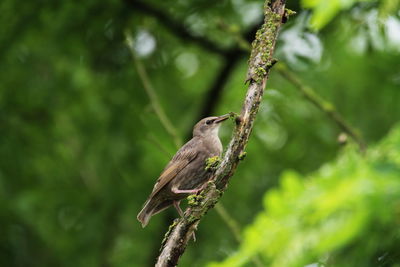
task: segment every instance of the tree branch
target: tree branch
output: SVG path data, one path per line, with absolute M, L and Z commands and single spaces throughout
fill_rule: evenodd
M 350 136 L 357 144 L 359 148 L 362 153 L 366 151 L 366 145 L 362 138 L 346 121 L 336 109 L 333 104 L 325 100 L 321 97 L 310 87 L 302 83 L 300 79 L 294 74 L 283 64 L 278 64 L 277 69 L 281 76 L 290 82 L 301 92 L 303 96 L 313 104 L 324 113 L 338 125 L 340 129 Z
M 241 228 L 239 224 L 229 213 L 220 202 L 215 205 L 215 209 L 223 221 L 227 226 L 229 228 L 238 244 L 240 244 L 242 241 Z M 259 256 L 260 255 L 254 255 L 251 260 L 256 267 L 261 267 L 265 265 Z
M 144 67 L 140 61 L 137 57 L 133 48 L 133 40 L 132 36 L 128 33 L 126 33 L 126 39 L 127 45 L 130 50 L 132 57 L 140 79 L 147 94 L 149 98 L 152 107 L 155 112 L 161 123 L 168 133 L 173 139 L 176 147 L 179 148 L 182 144 L 181 140 L 176 129 L 166 114 L 160 103 L 157 95 L 151 83 L 146 71 Z
M 190 207 L 186 210 L 183 218 L 175 220 L 162 243 L 160 254 L 157 261 L 156 266 L 160 267 L 169 266 L 176 266 L 200 220 L 218 201 L 226 187 L 230 178 L 234 173 L 247 144 L 250 136 L 263 94 L 264 89 L 268 78 L 270 69 L 275 62 L 272 56 L 275 46 L 277 35 L 281 25 L 284 14 L 285 0 L 276 0 L 271 2 L 267 0 L 265 6 L 265 18 L 263 26 L 257 33 L 249 63 L 248 78 L 249 86 L 240 116 L 236 117 L 236 126 L 230 143 L 219 167 L 206 187 L 199 195 L 193 196 L 196 201 L 192 201 Z

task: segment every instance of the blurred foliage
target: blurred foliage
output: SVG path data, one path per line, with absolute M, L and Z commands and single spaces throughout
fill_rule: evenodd
M 248 55 L 239 51 L 226 55 L 215 52 L 195 40 L 205 38 L 223 50 L 235 47 L 238 38 L 220 27 L 221 21 L 243 34 L 256 27 L 262 18 L 262 2 L 247 0 L 201 1 L 150 0 L 142 2 L 159 12 L 134 4 L 139 0 L 81 1 L 30 1 L 23 4 L 13 0 L 2 0 L 0 4 L 0 122 L 0 266 L 152 266 L 167 226 L 177 215 L 173 208 L 155 216 L 144 230 L 135 218 L 160 172 L 177 149 L 173 139 L 160 122 L 145 91 L 125 41 L 125 33 L 129 32 L 135 41 L 134 50 L 145 68 L 162 107 L 183 141 L 188 138 L 204 107 L 207 94 L 221 76 L 227 79 L 216 88 L 222 93 L 211 112 L 214 116 L 232 111 L 239 112 L 246 89 L 244 84 Z M 309 30 L 310 11 L 303 9 L 300 1 L 288 1 L 288 7 L 298 12 L 298 16 L 291 18 L 281 32 L 276 55 L 294 70 L 304 83 L 314 88 L 316 92 L 334 104 L 350 124 L 359 130 L 368 143 L 378 142 L 400 118 L 400 71 L 399 13 L 388 4 L 388 15 L 378 28 L 382 6 L 375 2 L 353 5 L 333 19 L 318 34 Z M 278 184 L 281 173 L 288 169 L 297 171 L 299 178 L 335 158 L 341 146 L 335 141 L 341 130 L 310 103 L 288 82 L 273 70 L 247 151 L 247 156 L 236 172 L 221 202 L 239 225 L 247 225 L 263 208 L 262 200 L 264 193 Z M 236 250 L 237 244 L 229 229 L 215 211 L 211 211 L 201 222 L 195 243 L 191 243 L 181 261 L 181 266 L 202 266 L 211 261 L 221 261 Z M 225 124 L 220 133 L 223 143 L 227 145 L 233 125 Z M 376 232 L 385 242 L 387 232 Z M 232 69 L 223 72 L 228 61 Z M 192 38 L 182 34 L 183 27 Z
M 358 2 L 366 2 L 371 0 L 334 0 L 330 1 L 318 0 L 302 0 L 302 6 L 305 8 L 309 8 L 313 10 L 313 14 L 310 23 L 311 27 L 317 30 L 321 29 L 329 23 L 340 11 L 345 10 L 349 8 Z
M 379 4 L 379 9 L 381 17 L 384 18 L 390 15 L 394 14 L 399 10 L 400 2 L 399 0 L 383 0 L 379 1 L 367 0 L 333 0 L 329 1 L 321 0 L 302 0 L 301 2 L 303 7 L 312 10 L 312 16 L 310 20 L 310 25 L 312 29 L 319 30 L 325 26 L 341 11 L 347 10 L 351 7 L 357 3 L 363 3 L 370 2 Z
M 400 242 L 400 126 L 397 126 L 380 144 L 369 150 L 365 156 L 360 155 L 353 147 L 345 149 L 336 161 L 323 165 L 318 171 L 305 177 L 293 171 L 287 171 L 282 175 L 280 187 L 269 191 L 264 197 L 264 210 L 258 214 L 254 222 L 246 228 L 243 241 L 238 251 L 221 264 L 212 264 L 208 266 L 243 266 L 258 254 L 262 256 L 266 266 L 303 266 L 313 263 L 319 263 L 315 266 L 393 266 L 400 263 L 400 256 L 398 249 Z

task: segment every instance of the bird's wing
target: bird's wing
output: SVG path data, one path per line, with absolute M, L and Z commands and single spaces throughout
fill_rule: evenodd
M 199 155 L 198 150 L 194 146 L 195 142 L 188 142 L 185 146 L 181 148 L 169 163 L 161 174 L 157 181 L 149 198 L 152 198 L 156 194 L 167 184 L 181 171 L 191 162 Z

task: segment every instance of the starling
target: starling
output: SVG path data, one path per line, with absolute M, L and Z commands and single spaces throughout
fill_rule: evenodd
M 180 200 L 191 194 L 194 194 L 200 191 L 210 177 L 211 173 L 205 169 L 205 163 L 208 158 L 216 156 L 221 156 L 222 150 L 222 145 L 218 136 L 218 132 L 221 122 L 229 118 L 229 114 L 217 117 L 208 117 L 201 120 L 193 127 L 193 138 L 180 148 L 173 158 L 167 165 L 163 171 L 155 184 L 152 192 L 145 203 L 137 218 L 141 223 L 144 228 L 147 224 L 152 216 L 173 205 L 182 217 L 183 213 L 179 206 Z

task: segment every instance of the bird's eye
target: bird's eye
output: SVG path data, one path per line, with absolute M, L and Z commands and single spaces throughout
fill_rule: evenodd
M 208 125 L 210 125 L 212 122 L 212 120 L 207 120 L 206 123 Z

